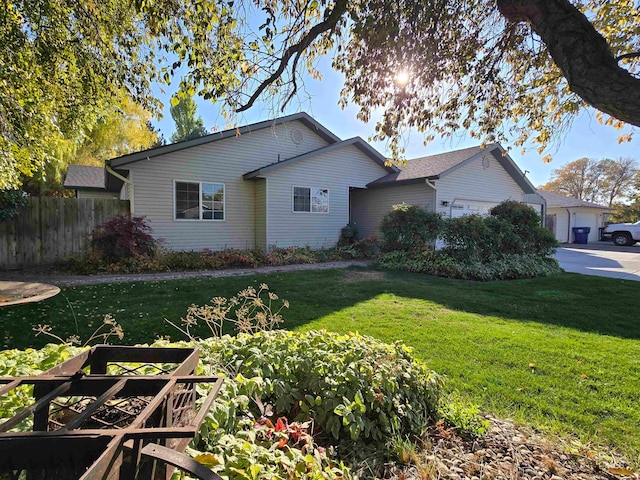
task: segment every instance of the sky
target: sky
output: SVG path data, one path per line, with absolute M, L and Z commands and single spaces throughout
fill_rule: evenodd
M 619 131 L 599 124 L 595 118 L 595 110 L 585 112 L 556 143 L 540 156 L 534 148 L 529 148 L 525 155 L 521 155 L 521 148 L 513 147 L 509 154 L 536 187 L 549 181 L 552 171 L 574 160 L 585 157 L 598 159 L 606 158 L 632 157 L 640 160 L 640 136 L 628 143 L 618 144 Z M 340 138 L 344 139 L 359 136 L 366 140 L 373 134 L 376 119 L 374 114 L 371 122 L 367 124 L 357 119 L 358 106 L 350 104 L 344 111 L 338 106 L 339 93 L 343 83 L 343 75 L 331 69 L 329 57 L 320 61 L 319 68 L 324 78 L 320 81 L 306 77 L 305 84 L 307 94 L 298 101 L 293 101 L 282 115 L 305 111 Z M 406 158 L 410 159 L 478 145 L 478 140 L 461 133 L 453 138 L 437 138 L 425 146 L 422 134 L 410 131 L 405 138 Z M 219 131 L 230 127 L 226 119 L 222 117 L 217 106 L 208 101 L 195 96 L 199 114 L 203 119 L 205 127 L 210 131 Z M 274 118 L 278 111 L 266 99 L 234 118 L 237 126 L 244 125 Z M 168 140 L 175 128 L 169 112 L 170 97 L 177 89 L 177 81 L 169 87 L 165 87 L 166 94 L 155 92 L 164 105 L 163 118 L 154 123 Z M 388 154 L 384 144 L 369 142 L 383 154 Z M 555 160 L 545 164 L 541 159 L 548 152 Z M 506 149 L 509 144 L 502 144 Z

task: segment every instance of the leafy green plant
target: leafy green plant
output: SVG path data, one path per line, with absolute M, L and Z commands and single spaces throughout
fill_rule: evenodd
M 393 210 L 383 218 L 380 226 L 381 236 L 381 247 L 383 251 L 403 250 L 408 251 L 423 249 L 431 243 L 439 236 L 442 224 L 442 216 L 428 211 L 420 207 L 404 203 L 393 206 Z
M 517 254 L 494 255 L 489 261 L 482 261 L 475 259 L 465 259 L 458 256 L 453 256 L 447 251 L 427 252 L 391 252 L 383 254 L 378 258 L 377 262 L 381 267 L 419 273 L 424 273 L 436 276 L 481 281 L 506 280 L 547 276 L 563 272 L 554 258 L 537 255 Z
M 481 417 L 479 408 L 475 405 L 456 396 L 450 395 L 441 402 L 438 411 L 439 418 L 444 421 L 447 427 L 452 428 L 460 435 L 464 437 L 481 437 L 489 430 L 490 424 L 487 420 Z
M 542 226 L 540 215 L 530 206 L 513 200 L 507 200 L 490 209 L 490 215 L 498 219 L 505 221 L 511 225 L 515 234 L 520 238 L 523 244 L 522 251 L 515 251 L 510 253 L 527 253 L 548 256 L 552 254 L 557 247 L 558 243 L 553 233 Z
M 203 363 L 220 368 L 232 367 L 228 377 L 235 378 L 238 390 L 232 394 L 242 399 L 248 407 L 248 398 L 257 397 L 273 406 L 275 416 L 285 416 L 291 421 L 305 421 L 313 419 L 317 436 L 347 444 L 372 445 L 384 448 L 387 440 L 394 432 L 404 435 L 420 435 L 435 415 L 442 384 L 441 378 L 411 357 L 411 348 L 399 343 L 385 344 L 372 338 L 355 334 L 340 335 L 325 331 L 313 331 L 301 334 L 287 331 L 272 331 L 206 340 L 199 343 L 203 351 Z M 226 407 L 222 410 L 214 410 L 210 418 L 212 429 L 236 420 Z
M 436 417 L 442 379 L 412 357 L 410 348 L 400 343 L 386 344 L 371 338 L 352 333 L 344 335 L 322 331 L 302 333 L 270 331 L 196 341 L 201 353 L 199 373 L 225 376 L 222 388 L 205 418 L 202 427 L 189 452 L 197 460 L 230 480 L 247 480 L 293 478 L 309 479 L 354 478 L 348 468 L 335 458 L 353 460 L 364 451 L 375 452 L 379 462 L 393 455 L 388 439 L 395 435 L 407 437 L 419 436 Z M 40 351 L 6 351 L 0 353 L 0 375 L 33 375 L 62 361 L 78 350 L 66 345 L 51 345 Z M 0 417 L 5 418 L 27 403 L 27 393 L 19 397 L 0 399 Z M 159 341 L 156 346 L 182 345 Z M 204 391 L 208 388 L 200 384 L 197 389 Z
M 20 190 L 0 190 L 0 223 L 14 217 L 17 213 L 18 209 L 26 205 L 27 199 Z

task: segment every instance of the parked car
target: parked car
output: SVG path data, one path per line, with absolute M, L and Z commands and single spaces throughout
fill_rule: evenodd
M 640 221 L 633 223 L 611 224 L 606 227 L 604 231 L 604 237 L 606 238 L 610 237 L 615 245 L 624 246 L 631 246 L 640 240 Z

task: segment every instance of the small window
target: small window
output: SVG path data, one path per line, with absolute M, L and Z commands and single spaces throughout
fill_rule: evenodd
M 329 213 L 329 190 L 325 188 L 311 187 L 294 187 L 293 192 L 293 212 Z
M 175 218 L 180 219 L 203 220 L 224 220 L 224 209 L 225 205 L 224 196 L 225 189 L 224 184 L 192 182 L 175 182 Z

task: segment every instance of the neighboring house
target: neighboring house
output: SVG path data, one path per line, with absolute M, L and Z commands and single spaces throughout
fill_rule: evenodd
M 123 185 L 123 181 L 108 174 L 104 167 L 79 165 L 70 165 L 64 181 L 64 188 L 76 190 L 76 198 L 103 198 L 118 199 Z
M 129 199 L 133 215 L 146 216 L 156 237 L 163 238 L 167 247 L 179 250 L 304 246 L 315 248 L 334 246 L 339 238 L 341 229 L 350 221 L 356 221 L 360 237 L 379 234 L 380 220 L 395 204 L 406 202 L 448 215 L 456 216 L 467 213 L 485 213 L 491 207 L 507 199 L 535 204 L 540 212 L 544 210 L 544 201 L 502 148 L 497 145 L 462 150 L 411 161 L 405 166 L 395 166 L 361 138 L 341 140 L 304 112 L 120 157 L 107 162 L 104 191 L 108 191 L 115 178 L 121 180 L 120 198 Z
M 611 212 L 610 208 L 590 202 L 539 189 L 538 192 L 546 201 L 547 205 L 546 226 L 555 234 L 558 241 L 562 243 L 572 243 L 575 239 L 572 229 L 574 227 L 590 227 L 590 232 L 588 238 L 588 242 L 599 241 L 599 234 L 598 229 L 604 226 L 607 214 Z

